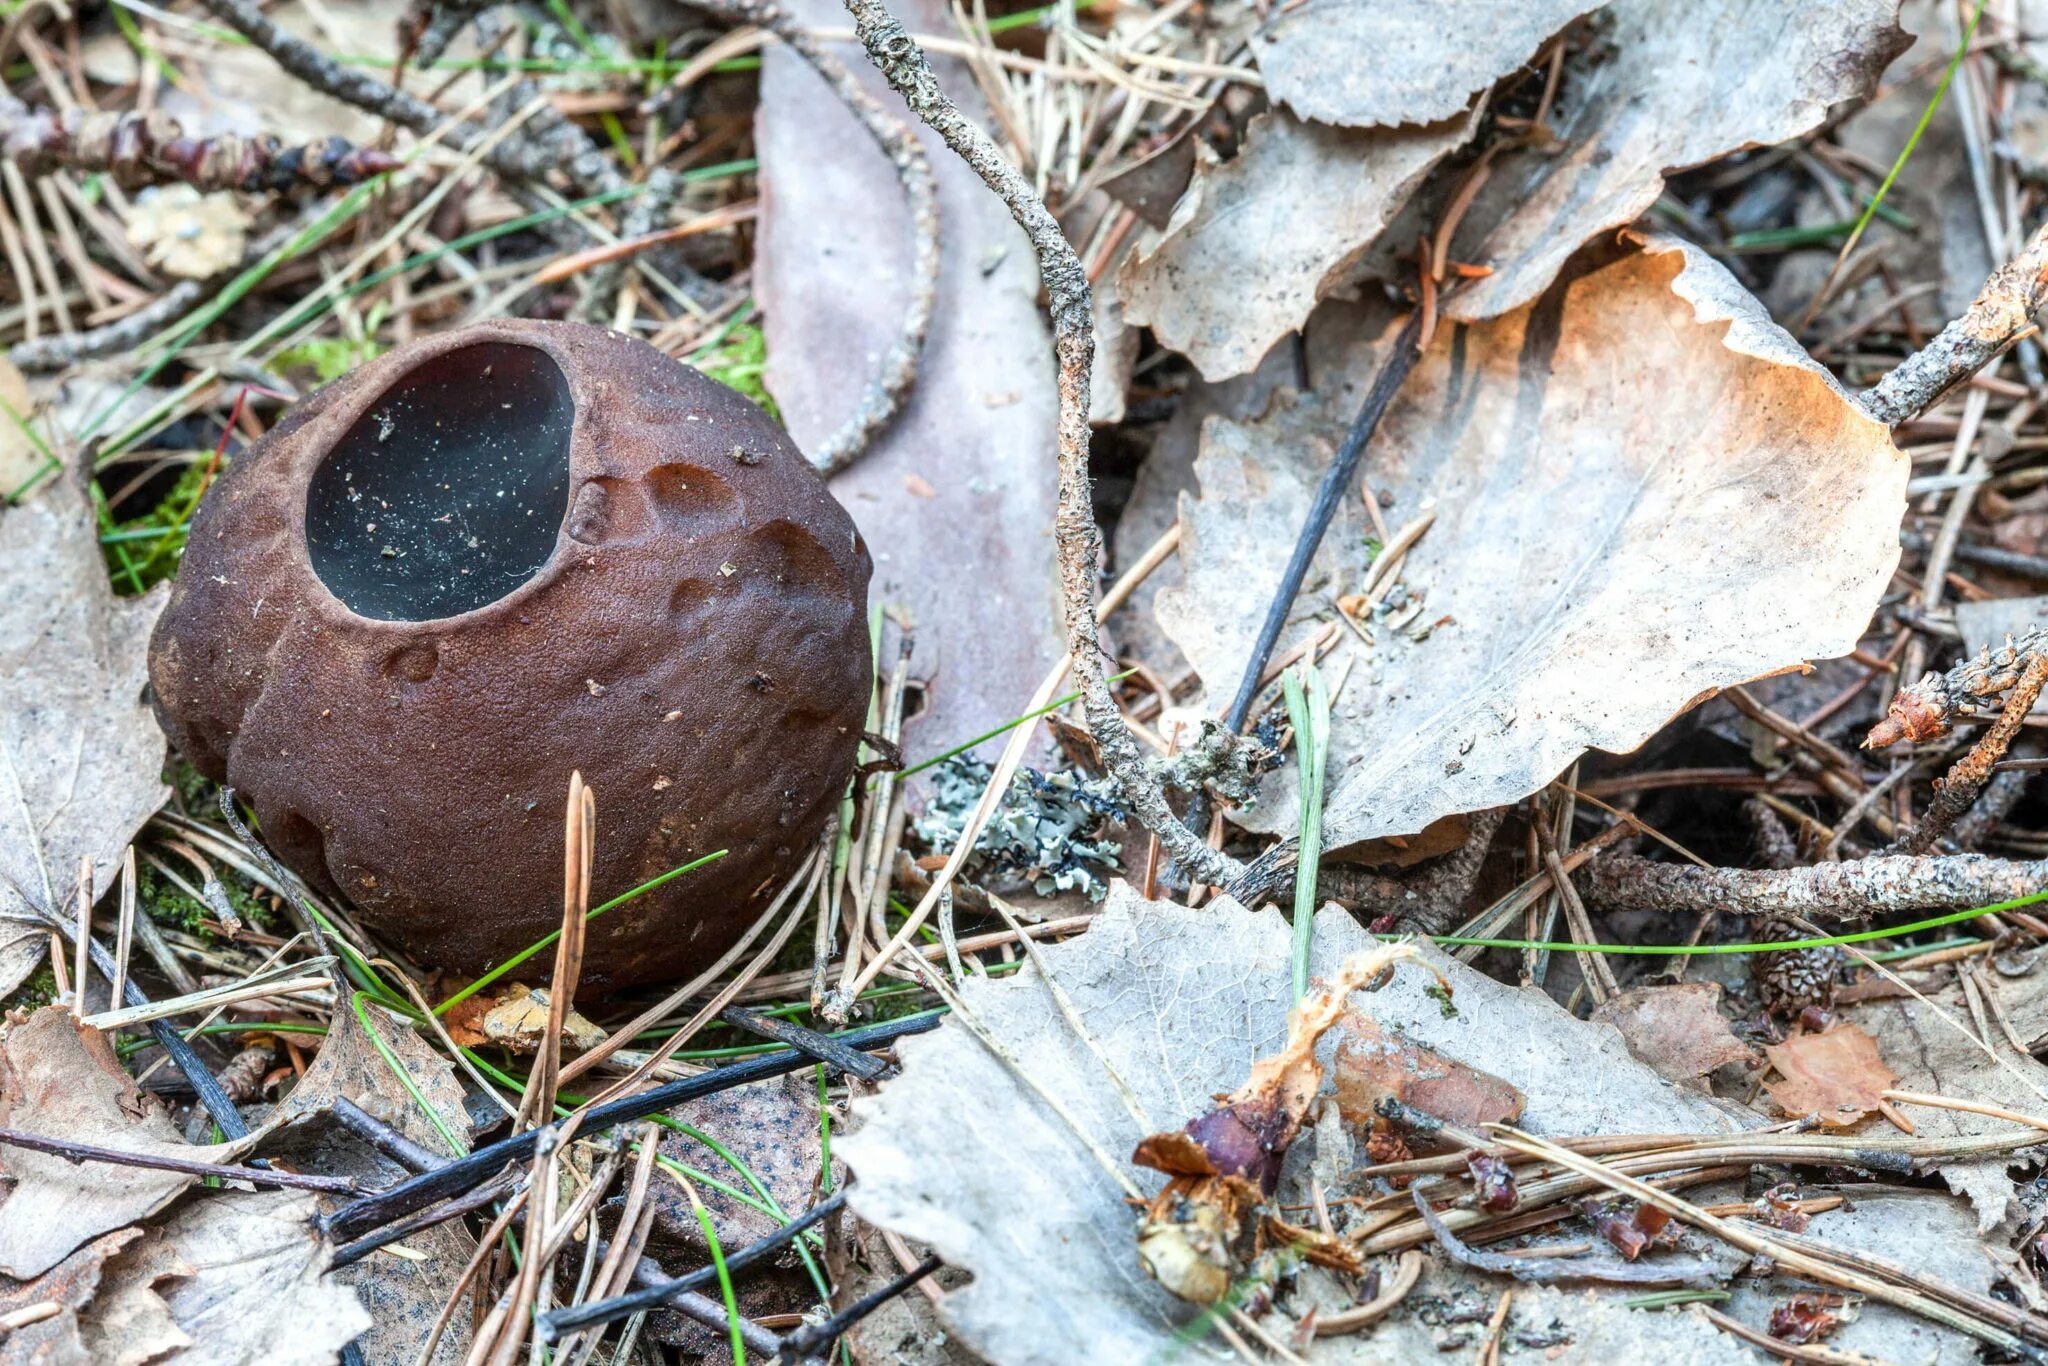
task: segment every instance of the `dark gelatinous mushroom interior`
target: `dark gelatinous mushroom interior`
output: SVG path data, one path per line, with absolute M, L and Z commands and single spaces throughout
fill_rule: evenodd
M 567 508 L 575 406 L 567 379 L 545 351 L 521 345 L 487 341 L 427 358 L 369 404 L 319 467 L 308 488 L 305 526 L 312 568 L 331 592 L 359 617 L 420 622 L 465 613 L 504 597 L 539 572 L 553 553 Z

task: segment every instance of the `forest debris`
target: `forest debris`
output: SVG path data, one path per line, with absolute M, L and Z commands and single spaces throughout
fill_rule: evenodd
M 668 1117 L 688 1127 L 684 1131 L 663 1133 L 662 1153 L 697 1170 L 714 1172 L 730 1182 L 728 1159 L 705 1141 L 715 1141 L 745 1164 L 765 1189 L 767 1198 L 793 1216 L 812 1204 L 813 1178 L 819 1174 L 823 1150 L 815 1083 L 809 1071 L 734 1088 L 671 1110 Z M 782 1222 L 731 1196 L 700 1183 L 698 1194 L 727 1248 L 742 1246 L 775 1231 Z M 679 1183 L 658 1171 L 648 1193 L 664 1233 L 705 1257 L 702 1230 Z M 836 1190 L 843 1181 L 843 1172 L 833 1172 L 829 1187 Z
M 854 1107 L 862 1128 L 833 1145 L 857 1174 L 850 1201 L 862 1217 L 930 1246 L 975 1279 L 947 1295 L 940 1314 L 974 1350 L 1004 1361 L 1143 1360 L 1176 1347 L 1175 1327 L 1187 1310 L 1141 1274 L 1123 1191 L 1058 1117 L 1038 1102 L 967 1030 L 950 1023 L 902 1048 L 903 1072 Z M 1011 979 L 966 981 L 961 994 L 989 1032 L 1007 1043 L 1030 1076 L 1056 1094 L 1103 1149 L 1127 1152 L 1155 1126 L 1138 1126 L 1104 1070 L 1105 1057 L 1154 1121 L 1198 1112 L 1212 1095 L 1238 1088 L 1254 1060 L 1274 1054 L 1285 1040 L 1291 933 L 1278 911 L 1249 912 L 1225 897 L 1196 910 L 1144 900 L 1119 881 L 1088 934 L 1042 952 L 1092 1034 L 1100 1057 L 1076 1040 L 1031 967 Z M 1615 1031 L 1574 1020 L 1546 996 L 1501 984 L 1425 949 L 1454 986 L 1457 1014 L 1448 1019 L 1427 975 L 1402 973 L 1360 1005 L 1384 1028 L 1467 1066 L 1482 1066 L 1529 1097 L 1523 1125 L 1552 1133 L 1731 1132 L 1744 1122 L 1726 1108 L 1673 1087 L 1630 1058 Z M 1318 916 L 1311 974 L 1327 975 L 1347 956 L 1376 942 L 1345 913 Z M 978 1155 L 972 1164 L 947 1158 L 964 1150 Z
M 1332 1065 L 1336 1102 L 1348 1123 L 1373 1126 L 1382 1101 L 1393 1100 L 1448 1124 L 1475 1131 L 1492 1122 L 1519 1122 L 1527 1100 L 1511 1083 L 1386 1030 L 1366 1011 L 1352 1010 L 1340 1021 Z
M 31 436 L 35 405 L 25 377 L 11 361 L 0 355 L 0 495 L 10 494 L 28 484 L 44 468 L 46 457 Z M 24 497 L 32 496 L 36 490 L 32 489 Z
M 386 1187 L 414 1173 L 331 1119 L 334 1103 L 347 1100 L 439 1159 L 467 1152 L 470 1123 L 454 1065 L 418 1035 L 407 1021 L 382 1008 L 364 1002 L 361 1008 L 376 1032 L 374 1041 L 354 1009 L 337 1009 L 319 1052 L 279 1108 L 283 1127 L 260 1143 L 263 1155 L 281 1158 L 290 1168 L 353 1175 L 372 1188 Z M 371 1257 L 339 1269 L 330 1279 L 358 1292 L 374 1323 L 359 1343 L 368 1361 L 415 1361 L 476 1248 L 474 1239 L 462 1220 L 453 1218 L 407 1236 L 405 1246 L 416 1255 Z M 460 1301 L 431 1358 L 432 1366 L 459 1366 L 470 1347 L 470 1305 Z M 343 1202 L 322 1198 L 320 1212 L 330 1212 Z M 433 1106 L 431 1115 L 414 1094 Z
M 2048 626 L 2040 626 L 1986 647 L 1943 672 L 1930 672 L 1894 696 L 1885 719 L 1871 730 L 1862 747 L 1877 750 L 1902 741 L 1924 743 L 1946 736 L 1957 719 L 1978 708 L 1995 707 L 2007 692 L 2023 683 L 2028 667 L 2048 654 Z
M 904 739 L 911 763 L 1006 722 L 1066 650 L 1055 612 L 1059 584 L 1045 542 L 1056 504 L 1043 441 L 1055 424 L 1054 368 L 1031 251 L 1002 205 L 971 170 L 921 127 L 917 135 L 933 149 L 942 229 L 938 293 L 946 315 L 925 346 L 916 384 L 892 426 L 878 434 L 861 460 L 831 481 L 876 559 L 870 601 L 891 603 L 916 625 L 913 678 L 944 678 Z M 809 451 L 844 421 L 869 374 L 844 358 L 881 354 L 895 337 L 912 276 L 908 214 L 888 160 L 825 84 L 792 54 L 772 46 L 765 52 L 756 133 L 763 191 L 754 284 L 766 316 L 768 386 L 797 444 Z M 818 25 L 844 24 L 844 10 L 829 0 L 797 0 L 786 7 L 797 20 Z M 929 1 L 905 8 L 904 19 L 927 33 L 947 30 L 952 21 L 946 6 Z M 857 48 L 833 47 L 889 108 L 900 106 Z M 940 59 L 948 91 L 971 102 L 974 82 L 966 67 Z M 974 451 L 972 470 L 952 468 L 942 452 Z M 925 478 L 936 497 L 921 498 L 905 487 L 908 474 Z M 1000 409 L 984 401 L 997 390 L 1019 397 Z
M 1254 118 L 1236 158 L 1222 164 L 1204 147 L 1199 151 L 1194 178 L 1161 239 L 1132 256 L 1117 278 L 1128 322 L 1149 325 L 1162 343 L 1185 354 L 1211 382 L 1251 371 L 1278 340 L 1301 327 L 1318 301 L 1337 286 L 1431 168 L 1471 137 L 1478 118 L 1461 113 L 1420 128 L 1350 129 L 1301 121 L 1278 109 Z
M 1420 0 L 1369 0 L 1368 4 L 1326 0 L 1279 9 L 1250 44 L 1271 97 L 1303 118 L 1356 127 L 1414 125 L 1449 119 L 1473 103 L 1472 97 L 1532 59 L 1544 42 L 1573 19 L 1597 6 L 1597 0 L 1538 0 L 1509 8 L 1478 0 L 1446 4 Z
M 476 1027 L 482 1039 L 516 1054 L 528 1054 L 537 1051 L 546 1033 L 551 1003 L 548 988 L 530 988 L 516 982 L 486 1009 Z M 563 1043 L 578 1053 L 593 1048 L 606 1039 L 607 1033 L 572 1007 L 565 1015 L 562 1026 Z
M 1939 1192 L 1886 1187 L 1848 1186 L 1837 1188 L 1853 1198 L 1841 1207 L 1815 1216 L 1812 1233 L 1833 1246 L 1897 1258 L 1908 1248 L 1915 1270 L 1979 1294 L 1990 1294 L 1997 1267 L 1977 1240 L 1974 1218 L 1964 1202 Z M 1847 1315 L 1826 1343 L 1833 1349 L 1895 1361 L 1924 1363 L 1928 1366 L 1972 1366 L 1981 1359 L 1974 1339 L 1875 1300 L 1862 1302 L 1858 1312 Z M 1802 1283 L 1778 1277 L 1760 1280 L 1741 1276 L 1730 1282 L 1727 1313 L 1755 1328 L 1766 1328 L 1775 1309 Z M 1828 1187 L 1805 1187 L 1806 1195 L 1826 1195 Z
M 2048 972 L 2038 971 L 2016 979 L 1980 972 L 1968 986 L 1960 977 L 1939 988 L 1923 988 L 1924 999 L 1900 998 L 1866 1002 L 1848 1007 L 1843 1014 L 1876 1039 L 1880 1055 L 1899 1072 L 1898 1089 L 1993 1105 L 2029 1114 L 2048 1113 L 2048 1067 L 2013 1046 L 2006 1028 L 2027 1044 L 2048 1033 Z M 1938 1173 L 1949 1188 L 1968 1197 L 1976 1211 L 1979 1233 L 1987 1232 L 2006 1217 L 2016 1190 L 2007 1170 L 2014 1158 L 1995 1157 L 1976 1160 L 1948 1159 L 1939 1164 Z M 2006 1121 L 1956 1110 L 1899 1104 L 1920 1135 L 1931 1139 L 1999 1132 Z M 1983 1011 L 1972 1008 L 1972 993 Z
M 1511 803 L 1539 788 L 1590 747 L 1626 752 L 1713 689 L 1854 647 L 1896 562 L 1906 465 L 1889 440 L 1714 262 L 1672 239 L 1650 239 L 1644 248 L 1564 283 L 1537 309 L 1464 329 L 1443 328 L 1383 420 L 1368 480 L 1396 522 L 1420 515 L 1434 498 L 1436 521 L 1408 553 L 1396 588 L 1428 630 L 1422 639 L 1371 619 L 1369 649 L 1346 629 L 1322 662 L 1330 671 L 1358 664 L 1333 706 L 1325 838 L 1332 849 L 1380 834 L 1412 834 L 1445 814 Z M 1183 499 L 1182 589 L 1158 595 L 1158 619 L 1215 693 L 1233 688 L 1333 444 L 1388 343 L 1385 309 L 1325 310 L 1309 333 L 1310 372 L 1330 375 L 1314 397 L 1282 396 L 1254 423 L 1212 421 L 1204 431 L 1200 499 Z M 1355 495 L 1338 511 L 1279 647 L 1283 652 L 1326 625 L 1330 604 L 1367 573 L 1369 525 Z M 1232 817 L 1261 834 L 1294 830 L 1293 765 L 1267 779 L 1257 805 Z M 1646 387 L 1645 372 L 1685 378 Z
M 202 194 L 188 185 L 151 188 L 137 195 L 125 223 L 129 242 L 145 254 L 150 264 L 176 279 L 207 280 L 239 264 L 244 253 L 249 218 L 231 193 Z
M 1275 1192 L 1287 1152 L 1300 1134 L 1307 1111 L 1319 1096 L 1325 1071 L 1314 1053 L 1323 1035 L 1345 1015 L 1349 993 L 1373 990 L 1390 976 L 1399 961 L 1416 959 L 1413 947 L 1394 943 L 1347 956 L 1330 982 L 1311 989 L 1288 1015 L 1288 1036 L 1279 1051 L 1254 1061 L 1244 1083 L 1180 1129 L 1150 1135 L 1138 1142 L 1131 1159 L 1135 1165 L 1166 1173 L 1170 1179 L 1150 1201 L 1138 1231 L 1138 1256 L 1147 1273 L 1180 1299 L 1203 1306 L 1220 1302 L 1247 1267 L 1249 1250 L 1241 1245 L 1252 1231 L 1244 1216 Z M 1448 996 L 1450 984 L 1438 973 L 1439 984 Z
M 0 512 L 0 996 L 14 990 L 43 959 L 50 934 L 36 912 L 75 915 L 80 859 L 91 859 L 95 899 L 111 887 L 128 840 L 169 793 L 161 779 L 166 743 L 145 701 L 147 640 L 167 590 L 127 599 L 115 598 L 101 559 L 95 521 L 77 479 L 60 470 L 40 497 Z
M 1634 986 L 1596 1008 L 1591 1019 L 1617 1027 L 1633 1056 L 1670 1080 L 1690 1084 L 1727 1064 L 1754 1061 L 1754 1051 L 1734 1036 L 1720 1008 L 1722 987 L 1716 982 L 1683 982 L 1675 984 Z
M 1884 1062 L 1874 1039 L 1854 1023 L 1843 1022 L 1823 1032 L 1795 1034 L 1782 1043 L 1765 1046 L 1764 1053 L 1781 1076 L 1764 1084 L 1776 1105 L 1794 1118 L 1812 1117 L 1828 1128 L 1849 1128 L 1883 1105 L 1883 1092 L 1897 1083 L 1894 1075 Z
M 48 1137 L 205 1163 L 222 1163 L 248 1149 L 249 1140 L 202 1146 L 186 1144 L 160 1103 L 138 1090 L 101 1032 L 80 1026 L 63 1007 L 47 1006 L 8 1028 L 0 1044 L 0 1125 Z M 155 1213 L 199 1178 L 184 1172 L 100 1163 L 74 1164 L 59 1156 L 19 1147 L 0 1148 L 0 1168 L 13 1182 L 0 1210 L 0 1272 L 21 1279 L 39 1276 L 84 1242 Z
M 372 1316 L 358 1303 L 354 1292 L 322 1276 L 328 1250 L 311 1223 L 317 1209 L 311 1196 L 288 1191 L 250 1194 L 221 1193 L 188 1204 L 106 1265 L 101 1292 L 80 1318 L 88 1340 L 107 1326 L 101 1306 L 110 1314 L 135 1294 L 152 1294 L 192 1344 L 155 1359 L 156 1366 L 192 1366 L 220 1362 L 261 1362 L 284 1366 L 325 1366 L 347 1344 L 374 1327 Z
M 1746 0 L 1615 0 L 1588 24 L 1591 42 L 1568 50 L 1548 141 L 1507 150 L 1495 160 L 1450 246 L 1453 259 L 1488 265 L 1493 272 L 1446 298 L 1445 315 L 1467 321 L 1499 317 L 1541 295 L 1580 244 L 1633 220 L 1658 200 L 1667 172 L 1698 165 L 1743 147 L 1780 143 L 1817 127 L 1833 105 L 1868 94 L 1907 39 L 1896 23 L 1898 0 L 1819 0 L 1760 23 Z
M 83 1245 L 38 1277 L 23 1282 L 0 1276 L 0 1322 L 43 1304 L 55 1311 L 33 1322 L 21 1323 L 0 1337 L 0 1366 L 28 1366 L 33 1363 L 63 1366 L 115 1359 L 90 1355 L 79 1331 L 77 1312 L 92 1300 L 99 1287 L 105 1262 L 145 1232 L 138 1226 L 111 1231 Z

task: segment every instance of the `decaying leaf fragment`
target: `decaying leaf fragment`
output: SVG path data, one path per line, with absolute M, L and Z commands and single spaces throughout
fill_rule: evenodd
M 249 1146 L 250 1140 L 203 1146 L 187 1144 L 159 1102 L 139 1091 L 114 1054 L 106 1034 L 78 1025 L 67 1010 L 51 1005 L 8 1027 L 0 1046 L 0 1125 L 51 1138 L 207 1163 L 228 1161 Z M 0 1273 L 22 1279 L 41 1275 L 90 1238 L 129 1225 L 162 1208 L 198 1178 L 181 1172 L 103 1163 L 72 1163 L 61 1157 L 23 1148 L 0 1147 L 0 1171 L 11 1179 L 11 1188 L 0 1206 Z
M 1813 1116 L 1828 1128 L 1850 1127 L 1878 1108 L 1884 1090 L 1894 1085 L 1897 1079 L 1881 1058 L 1876 1040 L 1853 1023 L 1842 1023 L 1824 1032 L 1795 1035 L 1781 1044 L 1766 1046 L 1765 1053 L 1781 1076 L 1765 1084 L 1772 1098 L 1787 1114 L 1796 1117 Z
M 1346 1012 L 1346 999 L 1353 990 L 1370 990 L 1401 961 L 1419 961 L 1411 945 L 1384 945 L 1347 958 L 1330 984 L 1310 992 L 1290 1014 L 1288 1038 L 1279 1052 L 1255 1061 L 1246 1082 L 1180 1130 L 1154 1134 L 1139 1142 L 1131 1160 L 1137 1165 L 1164 1172 L 1171 1178 L 1150 1203 L 1138 1230 L 1139 1258 L 1147 1273 L 1177 1297 L 1199 1305 L 1218 1302 L 1244 1267 L 1243 1236 L 1250 1231 L 1243 1216 L 1276 1190 L 1284 1157 L 1300 1133 L 1305 1115 L 1320 1092 L 1325 1070 L 1314 1054 L 1320 1039 Z M 1452 989 L 1442 973 L 1431 967 L 1446 994 Z
M 1627 225 L 1655 204 L 1668 174 L 1746 147 L 1780 143 L 1816 128 L 1833 104 L 1865 96 L 1908 40 L 1896 21 L 1900 0 L 1812 0 L 1788 7 L 1774 0 L 1614 0 L 1586 21 L 1591 41 L 1570 49 L 1550 126 L 1555 142 L 1509 150 L 1497 158 L 1452 243 L 1452 256 L 1493 270 L 1446 301 L 1447 315 L 1468 320 L 1498 317 L 1541 295 L 1576 249 L 1604 230 Z
M 1186 354 L 1211 381 L 1250 372 L 1278 340 L 1301 327 L 1318 301 L 1339 283 L 1402 205 L 1425 172 L 1471 137 L 1478 120 L 1462 113 L 1416 128 L 1342 128 L 1302 121 L 1278 109 L 1254 118 L 1237 157 L 1222 164 L 1204 147 L 1199 151 L 1194 179 L 1159 242 L 1132 255 L 1118 278 L 1127 322 L 1149 325 L 1164 344 Z
M 1347 1122 L 1371 1127 L 1383 1102 L 1391 1100 L 1468 1131 L 1481 1131 L 1486 1124 L 1519 1122 L 1527 1100 L 1516 1087 L 1498 1077 L 1382 1028 L 1368 1013 L 1349 1010 L 1340 1024 L 1333 1066 L 1336 1103 Z
M 1415 833 L 1446 814 L 1511 803 L 1542 786 L 1589 748 L 1630 751 L 1682 709 L 1728 685 L 1853 649 L 1896 564 L 1907 464 L 1890 440 L 1715 262 L 1671 238 L 1616 257 L 1593 248 L 1542 301 L 1488 324 L 1442 327 L 1381 423 L 1368 476 L 1391 529 L 1434 515 L 1377 612 L 1356 624 L 1371 644 L 1333 622 L 1337 600 L 1358 590 L 1374 554 L 1358 494 L 1343 499 L 1275 656 L 1323 628 L 1336 632 L 1325 670 L 1352 669 L 1333 704 L 1324 841 L 1333 850 L 1378 835 Z M 1314 396 L 1281 396 L 1254 422 L 1211 421 L 1204 430 L 1200 498 L 1183 497 L 1182 588 L 1159 594 L 1157 617 L 1215 694 L 1233 690 L 1319 479 L 1391 337 L 1384 309 L 1326 307 L 1309 331 L 1309 372 L 1326 376 Z M 1266 779 L 1258 804 L 1235 817 L 1260 833 L 1293 832 L 1292 764 Z
M 1528 61 L 1549 37 L 1579 15 L 1595 8 L 1599 0 L 1534 0 L 1507 6 L 1492 0 L 1313 0 L 1275 8 L 1273 20 L 1251 42 L 1269 95 L 1304 118 L 1348 126 L 1410 125 L 1446 119 L 1467 109 L 1476 94 Z
M 168 796 L 161 779 L 166 742 L 144 700 L 147 640 L 168 589 L 125 600 L 114 597 L 101 558 L 94 518 L 77 480 L 59 471 L 35 499 L 0 512 L 0 995 L 14 990 L 41 961 L 49 939 L 23 896 L 48 909 L 74 908 L 80 859 L 91 858 L 96 899 L 112 884 L 128 839 Z
M 1689 1084 L 1729 1063 L 1752 1061 L 1755 1053 L 1733 1034 L 1720 1008 L 1721 986 L 1713 982 L 1687 982 L 1634 987 L 1596 1007 L 1592 1018 L 1616 1025 L 1634 1056 L 1671 1080 Z

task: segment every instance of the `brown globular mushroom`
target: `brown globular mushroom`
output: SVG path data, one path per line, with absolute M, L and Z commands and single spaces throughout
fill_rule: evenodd
M 480 973 L 560 926 L 562 799 L 573 769 L 599 794 L 594 903 L 717 850 L 727 855 L 591 922 L 583 981 L 594 991 L 685 974 L 709 963 L 736 940 L 822 828 L 851 775 L 873 677 L 865 607 L 871 560 L 850 518 L 785 433 L 751 401 L 641 342 L 589 325 L 504 321 L 473 326 L 403 346 L 303 400 L 216 482 L 193 521 L 184 563 L 152 642 L 150 674 L 158 715 L 179 751 L 208 777 L 231 784 L 253 805 L 268 844 L 312 885 L 351 902 L 368 926 L 436 969 Z

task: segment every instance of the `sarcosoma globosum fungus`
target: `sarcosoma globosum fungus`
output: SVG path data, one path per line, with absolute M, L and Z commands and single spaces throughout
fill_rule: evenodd
M 183 756 L 251 802 L 271 847 L 314 886 L 347 899 L 368 926 L 434 968 L 478 973 L 560 926 L 561 801 L 575 769 L 599 795 L 593 901 L 605 900 L 716 849 L 727 855 L 591 922 L 583 979 L 595 991 L 680 975 L 707 964 L 737 939 L 821 829 L 851 775 L 872 679 L 865 606 L 871 560 L 850 518 L 779 426 L 748 400 L 645 344 L 594 326 L 496 321 L 398 348 L 302 401 L 218 479 L 193 520 L 186 557 L 152 643 L 150 676 L 159 718 Z

